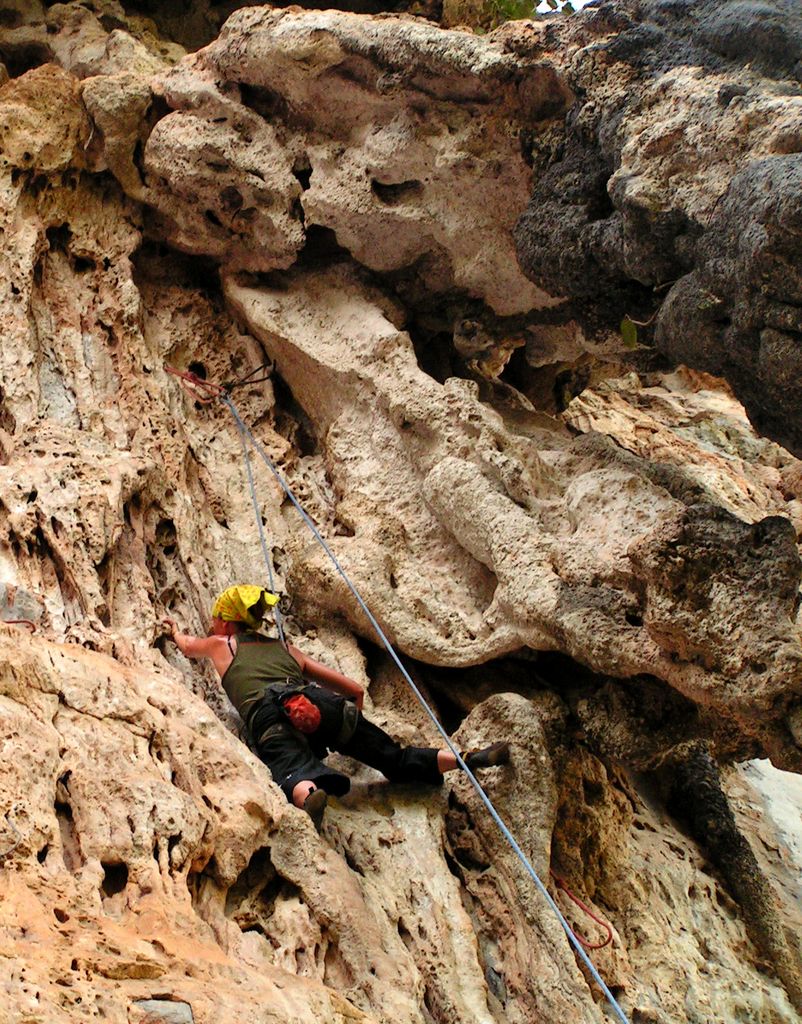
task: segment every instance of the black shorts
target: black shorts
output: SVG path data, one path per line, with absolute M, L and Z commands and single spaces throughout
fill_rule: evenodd
M 321 759 L 328 755 L 330 745 L 335 742 L 342 726 L 344 698 L 311 684 L 302 691 L 321 710 L 321 725 L 311 737 L 294 729 L 274 696 L 267 693 L 249 719 L 248 728 L 254 750 L 270 770 L 274 781 L 281 787 L 288 799 L 292 801 L 292 791 L 299 782 L 308 780 L 335 796 L 345 795 L 350 788 L 350 779 L 344 774 L 326 766 Z

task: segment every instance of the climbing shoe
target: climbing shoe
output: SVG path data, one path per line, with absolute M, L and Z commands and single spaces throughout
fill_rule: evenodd
M 317 832 L 321 831 L 323 817 L 327 803 L 327 794 L 325 790 L 316 788 L 307 796 L 302 807 L 309 815 Z
M 502 741 L 481 749 L 468 751 L 462 756 L 468 768 L 472 770 L 498 766 L 506 764 L 510 761 L 510 751 L 509 742 Z

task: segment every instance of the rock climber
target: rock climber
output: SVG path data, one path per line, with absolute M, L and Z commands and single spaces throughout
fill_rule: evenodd
M 235 585 L 220 594 L 212 607 L 212 631 L 206 638 L 181 633 L 173 619 L 163 620 L 176 646 L 188 659 L 210 658 L 229 699 L 244 720 L 251 745 L 293 805 L 306 810 L 319 831 L 329 794 L 342 797 L 350 788 L 350 778 L 322 763 L 331 749 L 378 769 L 391 781 L 441 784 L 443 773 L 459 766 L 451 749 L 404 747 L 362 715 L 364 692 L 359 683 L 307 657 L 297 648 L 259 633 L 265 615 L 278 601 L 278 596 L 256 585 Z M 499 742 L 483 749 L 465 753 L 462 758 L 471 770 L 505 764 L 509 761 L 509 743 Z

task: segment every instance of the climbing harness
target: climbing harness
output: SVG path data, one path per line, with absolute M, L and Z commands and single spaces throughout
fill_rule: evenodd
M 611 926 L 599 917 L 580 899 L 572 892 L 563 879 L 554 872 L 549 871 L 557 887 L 565 893 L 571 901 L 587 914 L 590 918 L 606 930 L 607 936 L 604 941 L 597 943 L 591 943 L 574 930 L 574 934 L 585 949 L 594 950 L 604 948 L 613 940 L 613 934 Z
M 337 558 L 274 464 L 243 420 L 230 394 L 230 386 L 214 384 L 189 373 L 166 367 L 168 371 L 209 395 L 208 402 L 218 398 L 229 410 L 237 426 L 242 443 L 251 495 L 272 588 L 272 571 L 263 536 L 262 526 L 246 442 L 250 443 L 276 480 L 336 569 L 427 715 L 471 783 L 480 799 L 539 891 L 556 916 L 569 941 L 602 991 L 621 1024 L 629 1024 L 628 1019 L 586 952 L 553 898 L 479 782 L 462 757 L 400 659 L 393 646 L 369 609 Z

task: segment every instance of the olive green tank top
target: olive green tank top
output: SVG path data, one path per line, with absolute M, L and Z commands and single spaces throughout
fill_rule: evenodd
M 292 683 L 303 682 L 303 676 L 299 664 L 279 641 L 266 638 L 250 631 L 237 635 L 237 649 L 232 662 L 222 678 L 222 685 L 232 703 L 245 721 L 271 685 L 288 682 Z

